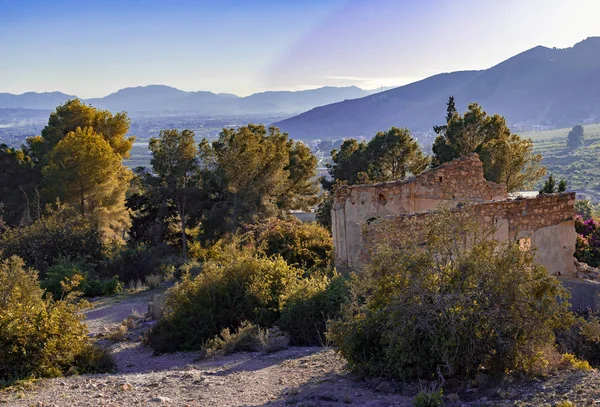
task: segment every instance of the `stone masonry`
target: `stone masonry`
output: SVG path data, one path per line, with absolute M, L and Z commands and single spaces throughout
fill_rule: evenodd
M 576 273 L 573 257 L 576 239 L 573 217 L 575 197 L 574 193 L 543 195 L 532 198 L 509 198 L 505 186 L 485 181 L 482 164 L 477 154 L 471 154 L 425 172 L 408 180 L 366 185 L 359 185 L 340 188 L 336 193 L 332 216 L 332 224 L 336 265 L 340 271 L 359 270 L 369 251 L 369 242 L 389 238 L 389 236 L 376 236 L 378 219 L 388 219 L 397 225 L 397 231 L 410 226 L 409 219 L 430 216 L 432 212 L 441 207 L 466 211 L 482 224 L 492 226 L 496 232 L 494 237 L 500 241 L 517 240 L 536 248 L 536 262 L 545 266 L 550 273 L 573 279 Z

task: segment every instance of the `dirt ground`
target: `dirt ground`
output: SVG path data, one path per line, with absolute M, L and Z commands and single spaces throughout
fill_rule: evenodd
M 141 343 L 141 333 L 153 323 L 148 322 L 139 325 L 126 336 L 126 340 L 110 344 L 105 338 L 101 340 L 110 350 L 117 364 L 117 374 L 86 375 L 44 380 L 0 392 L 0 405 L 13 406 L 182 406 L 358 406 L 412 406 L 413 397 L 419 390 L 419 384 L 402 385 L 380 379 L 362 380 L 345 371 L 345 363 L 332 349 L 321 347 L 293 347 L 273 354 L 241 353 L 199 361 L 197 353 L 177 353 L 156 356 Z M 600 406 L 600 375 L 594 370 L 589 372 L 565 372 L 540 380 L 510 383 L 506 382 L 483 389 L 473 388 L 459 394 L 446 394 L 446 406 L 556 406 L 559 401 L 570 400 L 573 406 Z M 101 300 L 87 313 L 87 322 L 93 335 L 100 338 L 133 313 L 144 315 L 154 292 L 142 292 L 136 294 Z

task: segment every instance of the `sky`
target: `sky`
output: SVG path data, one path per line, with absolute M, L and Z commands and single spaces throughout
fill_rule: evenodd
M 569 47 L 590 36 L 600 36 L 600 0 L 252 0 L 0 0 L 0 92 L 59 91 L 84 98 L 101 97 L 125 87 L 164 84 L 188 91 L 205 90 L 242 96 L 266 90 L 298 90 L 327 86 L 357 86 L 367 89 L 403 85 L 442 72 L 488 68 L 512 56 L 538 45 L 561 48 Z

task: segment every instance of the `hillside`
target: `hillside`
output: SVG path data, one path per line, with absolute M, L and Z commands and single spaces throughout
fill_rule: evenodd
M 565 179 L 568 183 L 568 189 L 577 192 L 578 198 L 590 200 L 595 203 L 600 203 L 600 124 L 584 126 L 585 134 L 584 147 L 573 150 L 566 149 L 566 141 L 569 128 L 540 132 L 523 133 L 522 137 L 531 138 L 534 142 L 535 151 L 543 156 L 542 164 L 547 167 L 549 174 L 553 174 L 556 179 Z
M 328 87 L 299 91 L 273 91 L 257 93 L 244 97 L 228 94 L 220 94 L 204 91 L 189 92 L 162 85 L 149 85 L 151 86 L 125 88 L 101 98 L 94 98 L 84 100 L 96 107 L 109 110 L 113 112 L 126 111 L 130 113 L 141 112 L 183 112 L 204 115 L 220 115 L 227 116 L 268 113 L 272 114 L 279 113 L 296 114 L 320 106 L 344 100 L 362 97 L 373 93 L 354 86 L 344 87 Z M 52 109 L 66 101 L 78 97 L 58 92 L 48 93 L 39 93 L 29 92 L 19 95 L 0 93 L 0 109 Z
M 511 127 L 525 129 L 538 125 L 549 125 L 567 127 L 579 123 L 600 121 L 600 36 L 585 40 L 568 49 L 553 49 L 539 46 L 517 55 L 486 70 L 447 73 L 436 75 L 418 82 L 362 98 L 320 107 L 274 124 L 298 139 L 371 136 L 378 131 L 394 126 L 408 127 L 414 132 L 431 131 L 431 127 L 443 121 L 448 95 L 456 96 L 458 110 L 464 110 L 469 102 L 478 102 L 490 113 L 497 113 L 506 117 Z

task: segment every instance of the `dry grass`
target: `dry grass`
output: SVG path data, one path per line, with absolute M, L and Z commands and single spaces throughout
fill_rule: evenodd
M 158 287 L 162 281 L 162 276 L 158 274 L 151 274 L 146 277 L 146 285 L 147 285 L 149 289 L 154 289 Z

